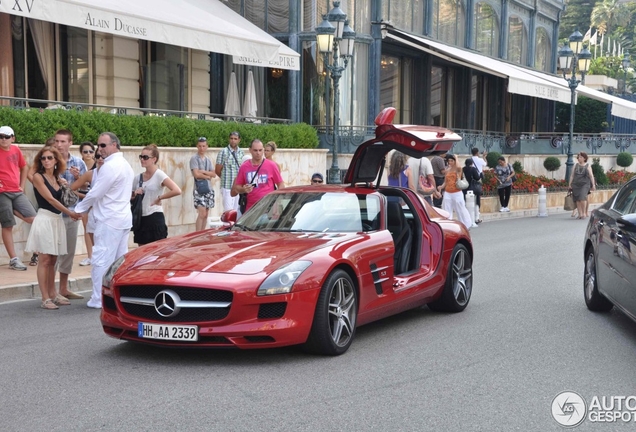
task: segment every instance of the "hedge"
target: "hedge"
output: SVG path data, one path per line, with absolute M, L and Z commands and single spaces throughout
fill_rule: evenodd
M 0 107 L 0 125 L 9 125 L 15 130 L 16 142 L 28 144 L 42 144 L 59 129 L 70 129 L 74 136 L 74 143 L 89 141 L 95 142 L 101 132 L 108 131 L 115 133 L 124 146 L 142 146 L 152 143 L 162 146 L 175 147 L 195 147 L 198 137 L 205 136 L 210 147 L 223 147 L 227 145 L 229 133 L 233 131 L 240 131 L 243 147 L 257 137 L 264 143 L 271 141 L 276 142 L 278 148 L 317 148 L 319 143 L 317 132 L 312 126 L 302 123 L 288 125 L 278 124 L 260 124 L 218 121 L 197 120 L 171 116 L 166 117 L 111 114 L 99 111 L 86 111 L 55 109 L 16 109 L 9 107 Z

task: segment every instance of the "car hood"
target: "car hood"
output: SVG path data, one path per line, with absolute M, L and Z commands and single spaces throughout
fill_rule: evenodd
M 302 258 L 320 249 L 351 237 L 354 234 L 329 233 L 286 233 L 223 231 L 206 231 L 161 242 L 161 246 L 139 249 L 129 255 L 128 269 L 143 270 L 168 270 L 251 275 L 263 272 L 268 273 L 277 269 L 284 263 Z

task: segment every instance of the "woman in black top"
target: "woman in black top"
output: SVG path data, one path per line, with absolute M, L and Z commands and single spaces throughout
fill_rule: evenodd
M 60 201 L 62 192 L 58 179 L 60 174 L 65 171 L 66 165 L 59 151 L 53 147 L 44 147 L 37 153 L 34 163 L 35 173 L 33 177 L 34 192 L 39 208 L 30 230 L 25 249 L 25 251 L 39 253 L 39 264 L 37 268 L 37 278 L 42 297 L 41 308 L 50 310 L 57 309 L 59 305 L 66 305 L 70 304 L 68 299 L 56 293 L 55 282 L 55 266 L 58 255 L 67 253 L 65 227 L 61 213 L 65 213 L 74 220 L 79 220 L 81 216 L 65 207 Z

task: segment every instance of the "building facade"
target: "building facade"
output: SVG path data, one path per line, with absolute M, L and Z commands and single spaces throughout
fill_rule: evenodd
M 0 3 L 0 44 L 5 54 L 0 60 L 2 97 L 44 100 L 28 103 L 32 106 L 50 107 L 52 101 L 93 104 L 121 108 L 126 112 L 159 110 L 198 113 L 204 118 L 225 116 L 234 75 L 237 83 L 238 101 L 242 101 L 253 76 L 258 118 L 303 122 L 316 126 L 326 137 L 333 122 L 333 94 L 324 59 L 317 51 L 315 30 L 332 7 L 331 0 L 183 0 L 179 2 L 159 0 L 147 4 L 159 21 L 184 26 L 178 19 L 199 24 L 202 13 L 224 14 L 221 27 L 227 27 L 224 37 L 252 27 L 296 54 L 278 62 L 255 58 L 260 52 L 241 54 L 228 49 L 193 44 L 177 31 L 172 34 L 150 35 L 143 20 L 118 32 L 108 27 L 108 19 L 84 13 L 76 24 L 44 14 L 32 19 L 26 5 Z M 396 122 L 437 125 L 476 133 L 515 134 L 554 131 L 555 101 L 569 102 L 569 91 L 564 81 L 556 76 L 559 19 L 564 8 L 564 0 L 342 0 L 340 4 L 356 34 L 354 54 L 340 81 L 339 114 L 343 144 L 342 152 L 350 152 L 369 130 L 378 111 L 390 105 L 398 109 Z M 121 7 L 131 2 L 77 0 L 95 8 L 99 2 Z M 135 19 L 134 10 L 123 21 Z

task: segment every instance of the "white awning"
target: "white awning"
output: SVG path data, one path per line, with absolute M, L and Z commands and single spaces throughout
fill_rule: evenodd
M 386 36 L 403 44 L 409 45 L 452 62 L 493 75 L 508 79 L 508 92 L 528 96 L 570 103 L 571 94 L 569 88 L 565 85 L 560 85 L 532 74 L 505 61 L 492 58 L 476 52 L 447 45 L 419 36 L 413 35 L 392 28 Z
M 579 83 L 576 90 L 577 94 L 580 94 L 589 98 L 603 102 L 607 104 L 611 104 L 611 114 L 616 117 L 627 118 L 625 119 L 636 120 L 636 103 L 587 87 Z M 539 75 L 546 79 L 556 83 L 561 83 L 567 86 L 565 79 L 559 76 L 544 73 L 532 70 L 527 70 L 529 73 Z
M 45 0 L 15 0 L 0 2 L 0 12 L 101 32 L 139 39 L 147 40 L 210 52 L 220 53 L 246 59 L 252 59 L 254 64 L 270 67 L 270 62 L 274 62 L 280 68 L 299 70 L 299 55 L 288 47 L 217 0 Z

